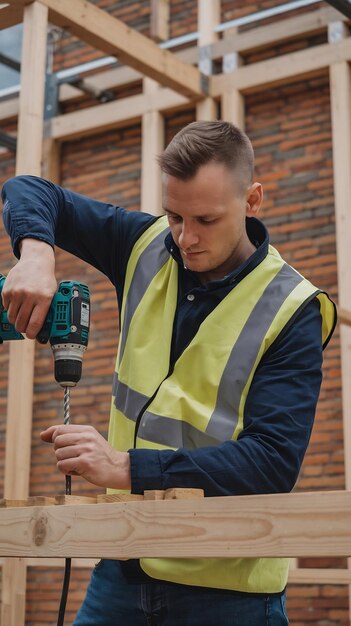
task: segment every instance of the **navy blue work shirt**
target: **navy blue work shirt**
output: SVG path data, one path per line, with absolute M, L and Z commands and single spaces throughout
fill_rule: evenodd
M 227 441 L 217 446 L 188 450 L 183 448 L 176 451 L 139 449 L 130 451 L 132 492 L 141 493 L 146 489 L 165 489 L 175 487 L 203 488 L 206 496 L 232 495 L 287 492 L 292 489 L 297 479 L 311 433 L 321 381 L 322 350 L 321 319 L 318 300 L 313 299 L 304 306 L 263 357 L 256 370 L 246 401 L 243 430 L 236 441 Z M 7 181 L 2 190 L 5 226 L 10 235 L 15 254 L 19 257 L 19 241 L 26 237 L 36 238 L 60 247 L 87 262 L 105 274 L 116 288 L 119 305 L 122 299 L 127 262 L 134 243 L 155 217 L 139 212 L 132 212 L 78 194 L 36 177 L 20 176 Z M 260 221 L 250 217 L 247 221 L 248 236 L 257 249 L 249 259 L 223 279 L 202 286 L 196 274 L 184 268 L 177 247 L 169 234 L 164 243 L 179 263 L 179 296 L 173 336 L 172 359 L 176 360 L 194 336 L 201 322 L 237 283 L 264 259 L 267 253 L 269 240 L 267 231 Z

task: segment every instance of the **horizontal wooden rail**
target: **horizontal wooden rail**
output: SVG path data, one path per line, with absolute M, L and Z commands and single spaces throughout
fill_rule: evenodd
M 345 491 L 302 493 L 213 498 L 202 498 L 195 500 L 162 500 L 80 505 L 40 506 L 17 508 L 5 508 L 0 510 L 0 556 L 17 557 L 129 558 L 148 557 L 178 557 L 193 558 L 208 557 L 351 556 L 351 492 Z

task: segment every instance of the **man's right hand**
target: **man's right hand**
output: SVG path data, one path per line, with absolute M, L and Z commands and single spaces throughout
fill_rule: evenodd
M 34 339 L 42 328 L 53 297 L 57 289 L 57 282 L 55 276 L 55 261 L 54 250 L 49 244 L 35 239 L 27 238 L 22 240 L 20 244 L 21 258 L 8 274 L 2 292 L 2 299 L 10 323 L 14 325 L 17 331 L 25 333 L 28 338 Z

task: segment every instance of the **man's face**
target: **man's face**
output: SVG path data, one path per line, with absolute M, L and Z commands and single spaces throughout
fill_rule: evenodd
M 184 181 L 169 175 L 164 175 L 163 184 L 163 206 L 168 218 L 173 238 L 179 249 L 185 266 L 190 270 L 201 273 L 205 282 L 223 277 L 249 257 L 255 249 L 246 235 L 245 222 L 246 214 L 252 214 L 250 201 L 250 191 L 239 193 L 235 175 L 227 169 L 225 165 L 213 161 L 201 167 L 192 179 Z

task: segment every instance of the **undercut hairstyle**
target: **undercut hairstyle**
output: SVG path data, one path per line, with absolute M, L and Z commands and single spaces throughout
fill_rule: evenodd
M 157 158 L 161 169 L 164 173 L 184 181 L 189 180 L 194 177 L 200 167 L 211 162 L 221 163 L 234 173 L 239 193 L 244 193 L 253 181 L 254 163 L 254 154 L 252 145 L 247 135 L 231 123 L 223 121 L 200 121 L 191 123 L 182 129 L 175 135 L 162 154 Z

